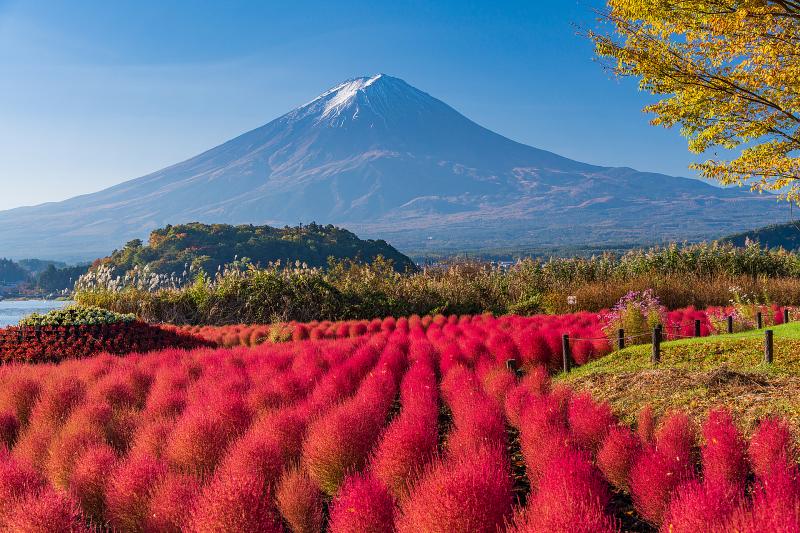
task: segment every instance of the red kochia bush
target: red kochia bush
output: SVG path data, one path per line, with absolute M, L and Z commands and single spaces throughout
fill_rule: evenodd
M 504 451 L 498 448 L 481 448 L 474 453 L 437 463 L 427 471 L 414 486 L 408 498 L 402 503 L 396 529 L 401 533 L 416 533 L 422 531 L 433 533 L 494 533 L 510 515 L 513 501 L 511 477 Z
M 525 459 L 527 475 L 532 484 L 536 485 L 544 470 L 553 458 L 559 454 L 571 442 L 567 426 L 563 403 L 556 394 L 550 394 L 545 396 L 533 397 L 523 411 L 520 421 L 520 442 L 522 453 Z
M 610 498 L 608 486 L 597 469 L 591 464 L 588 456 L 573 449 L 566 448 L 547 465 L 538 489 L 523 515 L 517 518 L 517 532 L 558 532 L 562 531 L 599 532 L 610 532 L 618 530 L 615 520 L 604 512 Z
M 106 499 L 105 495 L 106 487 L 110 477 L 108 473 L 113 471 L 117 458 L 113 450 L 107 444 L 97 444 L 84 450 L 75 460 L 70 479 L 70 491 L 80 503 L 82 508 L 89 518 L 96 522 L 100 523 L 104 521 L 106 506 Z
M 731 520 L 729 530 L 746 533 L 777 532 L 795 532 L 800 530 L 800 473 L 795 465 L 788 468 L 776 468 L 770 471 L 763 480 L 758 483 L 754 492 L 751 506 L 740 505 Z
M 210 405 L 196 405 L 186 410 L 178 421 L 166 445 L 165 456 L 173 466 L 187 473 L 204 474 L 213 470 L 216 466 L 230 441 L 244 430 L 249 422 L 250 414 L 242 399 L 232 394 L 215 399 Z
M 637 414 L 637 426 L 636 431 L 643 444 L 652 444 L 654 440 L 655 430 L 655 421 L 651 405 L 647 405 Z
M 57 491 L 49 487 L 45 487 L 41 491 L 28 494 L 13 504 L 8 511 L 5 520 L 5 530 L 23 533 L 49 533 L 54 531 L 67 533 L 90 532 L 85 525 L 79 504 L 65 493 Z
M 38 492 L 45 482 L 42 478 L 30 464 L 14 459 L 4 449 L 0 448 L 0 530 L 4 530 L 5 520 L 15 502 L 29 494 Z
M 769 417 L 761 422 L 751 437 L 748 450 L 748 454 L 753 471 L 758 477 L 763 479 L 774 469 L 786 470 L 795 462 L 795 449 L 789 426 L 784 420 Z
M 107 518 L 112 526 L 121 531 L 139 531 L 143 528 L 148 515 L 148 509 L 153 488 L 156 484 L 167 472 L 167 465 L 147 455 L 132 457 L 122 463 L 110 474 L 106 492 Z
M 179 533 L 186 530 L 191 509 L 200 492 L 200 483 L 194 476 L 170 472 L 152 488 L 147 517 L 145 524 L 145 531 L 169 533 Z
M 656 434 L 656 449 L 665 457 L 672 461 L 679 467 L 691 470 L 693 465 L 692 454 L 697 438 L 695 427 L 685 412 L 673 412 L 666 416 Z
M 639 439 L 629 428 L 622 426 L 615 426 L 610 430 L 597 454 L 597 465 L 609 481 L 618 488 L 627 489 L 630 470 L 641 449 L 641 443 Z
M 219 472 L 210 483 L 206 485 L 195 506 L 190 521 L 189 531 L 204 532 L 212 532 L 245 531 L 255 533 L 278 533 L 283 531 L 277 512 L 274 507 L 272 490 L 265 481 L 261 473 L 253 471 L 237 471 L 235 472 Z
M 421 356 L 404 377 L 401 386 L 401 398 L 402 406 L 400 414 L 387 428 L 372 458 L 370 467 L 376 478 L 383 482 L 398 499 L 406 493 L 408 483 L 414 474 L 432 459 L 438 448 L 438 397 L 435 374 L 430 361 Z
M 630 477 L 630 489 L 635 505 L 644 518 L 654 524 L 660 524 L 666 511 L 674 489 L 683 482 L 693 478 L 694 474 L 692 451 L 695 441 L 694 427 L 685 413 L 675 412 L 667 416 L 657 433 L 655 447 L 647 447 L 633 466 Z
M 700 531 L 726 531 L 731 530 L 728 524 L 733 512 L 742 501 L 743 493 L 733 492 L 730 487 L 714 483 L 701 483 L 696 480 L 691 480 L 677 488 L 672 497 L 662 525 L 662 530 L 672 533 L 694 533 Z
M 745 455 L 745 443 L 734 423 L 729 412 L 725 410 L 715 409 L 710 412 L 703 426 L 703 435 L 705 443 L 702 449 L 703 475 L 705 484 L 728 490 L 734 494 L 743 493 L 748 473 L 748 467 Z
M 302 450 L 303 463 L 311 476 L 325 493 L 334 496 L 347 472 L 363 467 L 373 446 L 377 442 L 389 408 L 394 399 L 397 389 L 398 381 L 404 361 L 404 354 L 388 346 L 378 364 L 377 369 L 366 378 L 360 387 L 356 396 L 333 409 L 330 413 L 317 419 L 309 428 Z
M 568 420 L 572 439 L 577 446 L 591 452 L 596 452 L 609 430 L 615 422 L 610 406 L 606 403 L 598 403 L 594 401 L 589 393 L 580 393 L 572 396 L 569 403 L 568 412 Z
M 315 483 L 303 469 L 295 468 L 286 472 L 281 479 L 277 487 L 276 498 L 277 506 L 281 514 L 293 533 L 315 533 L 322 530 L 323 522 L 323 504 L 321 492 Z
M 385 486 L 372 476 L 368 474 L 350 476 L 346 478 L 339 493 L 334 500 L 330 514 L 329 530 L 333 533 L 383 533 L 393 530 L 395 507 L 395 502 Z

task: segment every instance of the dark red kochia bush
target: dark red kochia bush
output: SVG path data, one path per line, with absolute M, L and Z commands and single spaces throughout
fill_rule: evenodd
M 642 448 L 640 440 L 628 427 L 617 425 L 610 430 L 597 453 L 597 465 L 603 473 L 608 481 L 618 488 L 627 490 L 630 471 Z
M 604 512 L 610 498 L 608 486 L 597 469 L 591 464 L 589 456 L 583 453 L 565 446 L 561 454 L 556 455 L 546 467 L 537 491 L 521 516 L 516 517 L 516 532 L 558 532 L 562 531 L 597 532 L 608 532 L 617 531 L 618 527 L 614 519 Z
M 568 419 L 572 441 L 575 445 L 592 453 L 596 452 L 609 430 L 615 424 L 615 419 L 608 404 L 595 402 L 589 393 L 581 393 L 572 396 L 569 402 L 568 413 Z
M 323 504 L 322 495 L 317 485 L 303 469 L 294 468 L 285 472 L 277 486 L 276 495 L 276 503 L 278 509 L 293 533 L 315 533 L 321 531 L 323 526 Z
M 702 429 L 705 443 L 702 449 L 703 474 L 704 482 L 707 486 L 718 487 L 734 494 L 743 493 L 748 473 L 748 466 L 745 454 L 745 443 L 738 431 L 729 412 L 720 408 L 710 411 Z
M 748 454 L 753 471 L 758 478 L 765 478 L 774 468 L 784 470 L 795 464 L 796 452 L 790 429 L 785 420 L 774 418 L 767 418 L 761 422 L 751 437 L 748 450 Z
M 333 533 L 383 533 L 393 530 L 395 511 L 395 502 L 385 485 L 369 474 L 361 474 L 347 477 L 333 502 L 330 514 L 329 530 Z
M 503 450 L 498 448 L 480 448 L 473 454 L 460 456 L 436 463 L 425 472 L 414 486 L 407 499 L 402 502 L 396 525 L 399 533 L 416 533 L 422 531 L 433 533 L 495 533 L 511 514 L 513 499 L 509 466 Z
M 0 329 L 0 340 L 2 344 L 0 351 L 0 361 L 9 362 L 30 362 L 35 363 L 87 357 L 103 352 L 121 355 L 136 352 L 147 352 L 171 347 L 189 349 L 214 346 L 211 342 L 176 328 L 158 326 L 136 321 L 127 323 L 107 324 L 96 326 L 83 325 L 71 327 L 68 335 L 65 328 L 45 326 L 38 329 L 12 326 L 5 329 Z
M 11 412 L 0 412 L 0 449 L 4 448 L 10 449 L 16 441 L 20 426 L 17 416 Z

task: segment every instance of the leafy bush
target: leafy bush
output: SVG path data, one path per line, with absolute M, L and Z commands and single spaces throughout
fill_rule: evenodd
M 66 308 L 51 311 L 43 315 L 37 313 L 33 313 L 19 321 L 19 325 L 23 327 L 64 326 L 97 325 L 108 324 L 129 323 L 137 320 L 134 314 L 122 314 L 95 307 L 71 306 Z

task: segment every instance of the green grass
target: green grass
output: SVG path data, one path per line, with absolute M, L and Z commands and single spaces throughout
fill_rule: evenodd
M 663 342 L 661 346 L 661 362 L 655 366 L 651 361 L 651 344 L 632 346 L 577 368 L 567 374 L 561 373 L 554 378 L 578 389 L 587 390 L 597 399 L 608 401 L 618 416 L 628 422 L 633 422 L 639 410 L 648 404 L 658 413 L 673 409 L 683 409 L 699 422 L 705 418 L 709 409 L 722 405 L 730 409 L 745 430 L 750 430 L 764 416 L 777 415 L 787 417 L 800 434 L 800 323 L 770 327 L 774 333 L 774 361 L 770 366 L 763 362 L 764 330 Z
M 741 370 L 769 373 L 786 374 L 800 374 L 800 354 L 795 341 L 800 341 L 800 322 L 797 322 L 763 329 L 773 329 L 775 355 L 773 365 L 763 364 L 763 346 L 764 330 L 755 330 L 739 333 L 719 335 L 663 342 L 661 346 L 661 357 L 660 368 L 678 368 L 696 371 L 713 369 L 724 365 Z M 654 368 L 651 362 L 652 345 L 634 345 L 575 369 L 568 375 L 559 375 L 557 379 L 573 380 L 592 374 L 607 373 L 635 372 Z

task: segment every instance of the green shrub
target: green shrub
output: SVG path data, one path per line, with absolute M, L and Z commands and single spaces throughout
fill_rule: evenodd
M 134 314 L 120 314 L 97 307 L 70 306 L 66 308 L 51 311 L 45 314 L 32 313 L 19 321 L 19 325 L 27 327 L 54 326 L 97 325 L 122 323 L 135 321 L 136 318 Z

